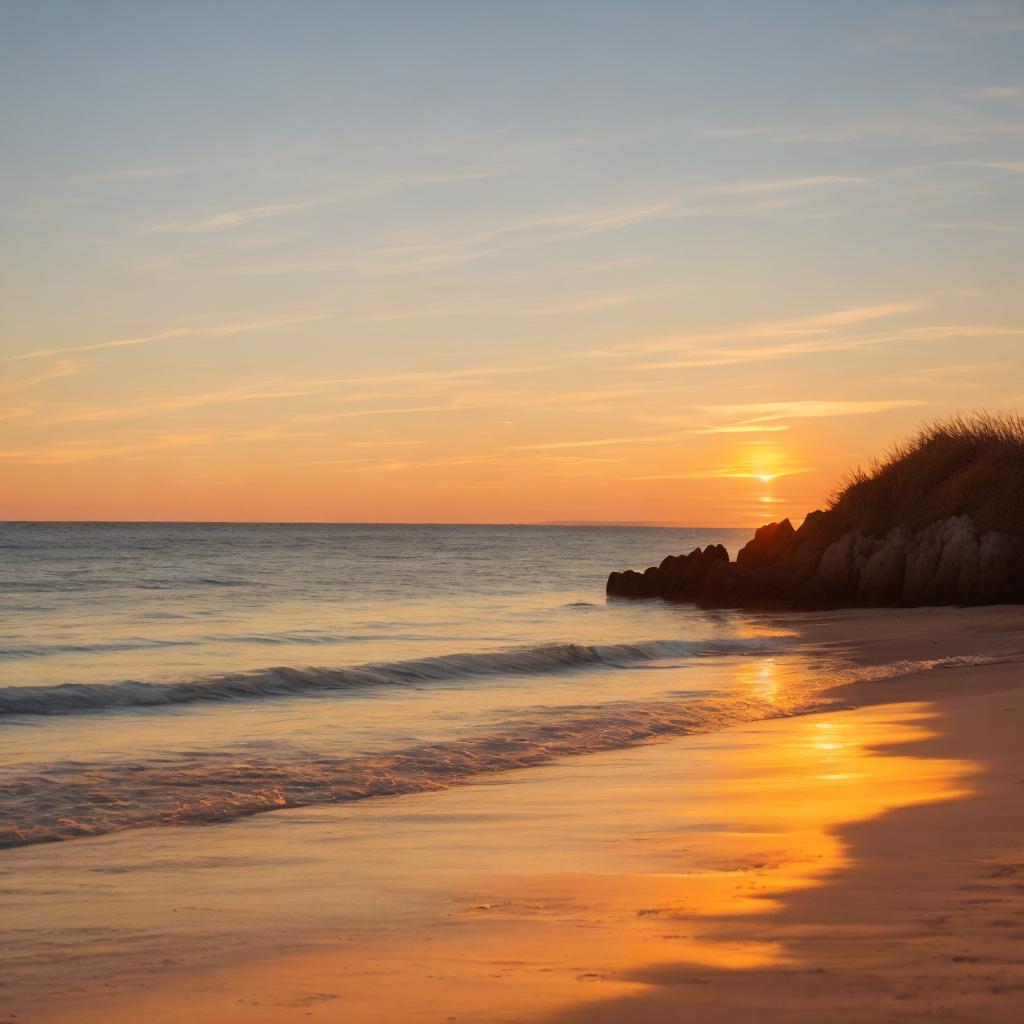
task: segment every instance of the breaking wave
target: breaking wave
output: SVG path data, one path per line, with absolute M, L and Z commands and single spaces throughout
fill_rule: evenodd
M 252 748 L 197 751 L 124 760 L 60 761 L 25 766 L 0 778 L 0 848 L 61 841 L 144 827 L 225 822 L 269 811 L 441 790 L 497 773 L 536 767 L 570 756 L 612 751 L 664 737 L 713 732 L 749 722 L 848 707 L 845 690 L 849 684 L 881 682 L 921 672 L 1020 661 L 1024 651 L 989 655 L 961 656 L 864 666 L 823 663 L 813 673 L 819 687 L 792 691 L 786 699 L 735 691 L 692 691 L 671 699 L 615 701 L 559 707 L 533 706 L 450 740 L 420 743 L 399 749 L 332 756 L 285 743 L 268 743 L 254 754 Z M 571 645 L 439 658 L 334 671 L 351 686 L 451 678 L 456 667 L 465 673 L 535 671 L 543 663 L 549 671 L 581 664 L 614 664 L 665 657 L 757 650 L 753 641 L 691 645 L 666 643 L 588 648 Z
M 919 660 L 903 659 L 892 662 L 852 667 L 837 673 L 828 680 L 833 687 L 888 681 L 935 670 L 978 667 L 1019 662 L 1024 659 L 1024 650 L 1014 650 L 990 654 L 958 655 Z
M 385 686 L 412 686 L 494 675 L 536 675 L 556 673 L 587 667 L 620 667 L 663 659 L 773 653 L 784 639 L 755 637 L 693 642 L 673 641 L 602 645 L 558 644 L 471 653 L 457 653 L 409 660 L 342 667 L 274 667 L 165 683 L 128 680 L 112 683 L 70 683 L 53 686 L 0 686 L 0 714 L 47 714 L 130 707 L 157 707 L 205 701 L 224 701 L 277 696 L 293 696 Z
M 600 705 L 534 709 L 492 725 L 487 732 L 460 737 L 458 741 L 426 743 L 388 752 L 332 757 L 279 745 L 257 756 L 228 750 L 122 762 L 70 762 L 50 764 L 0 780 L 3 813 L 0 823 L 0 848 L 61 841 L 141 827 L 223 822 L 275 810 L 440 790 L 487 775 L 543 765 L 566 756 L 615 750 L 656 738 L 714 731 L 743 722 L 787 713 L 766 701 L 725 696 L 691 701 L 614 702 Z

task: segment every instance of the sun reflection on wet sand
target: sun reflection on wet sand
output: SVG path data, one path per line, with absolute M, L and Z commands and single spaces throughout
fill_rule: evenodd
M 928 710 L 922 705 L 904 705 L 758 723 L 741 729 L 586 757 L 442 793 L 302 812 L 303 828 L 286 834 L 249 822 L 264 840 L 263 856 L 283 855 L 297 842 L 317 859 L 292 871 L 263 871 L 263 899 L 280 902 L 285 917 L 290 889 L 305 918 L 306 940 L 272 955 L 273 941 L 214 969 L 165 975 L 115 999 L 90 995 L 77 999 L 72 1012 L 56 1006 L 37 1020 L 92 1024 L 134 1021 L 261 1022 L 316 1019 L 367 1022 L 531 1019 L 562 1008 L 643 991 L 642 971 L 660 964 L 691 964 L 727 970 L 798 964 L 783 934 L 754 938 L 743 921 L 771 913 L 788 893 L 822 884 L 850 863 L 837 829 L 900 807 L 948 799 L 965 792 L 972 769 L 969 763 L 876 752 L 875 748 L 928 737 Z M 746 684 L 769 697 L 784 683 L 785 666 L 763 660 L 750 668 Z M 357 922 L 338 915 L 337 878 L 379 910 Z M 246 825 L 197 833 L 205 846 L 244 843 Z

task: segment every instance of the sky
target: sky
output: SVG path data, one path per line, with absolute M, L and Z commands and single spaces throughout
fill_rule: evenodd
M 845 474 L 924 422 L 958 411 L 1024 408 L 1024 0 L 805 2 L 529 2 L 141 2 L 5 0 L 0 45 L 0 519 L 432 522 L 646 521 L 745 527 L 818 508 Z

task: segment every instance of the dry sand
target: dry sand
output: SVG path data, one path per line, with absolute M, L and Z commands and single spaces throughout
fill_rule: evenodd
M 625 1022 L 1002 1022 L 1024 1018 L 1024 662 L 1008 660 L 847 686 L 840 698 L 854 709 L 783 719 L 571 761 L 441 793 L 265 817 L 219 830 L 173 830 L 199 844 L 299 841 L 325 852 L 315 883 L 330 902 L 327 869 L 356 882 L 382 908 L 377 920 L 331 930 L 311 914 L 309 944 L 275 949 L 273 942 L 185 971 L 150 962 L 109 985 L 80 983 L 16 1000 L 11 1019 L 49 1023 L 342 1021 L 363 1024 L 433 1021 Z M 812 645 L 833 648 L 866 665 L 883 661 L 1024 653 L 1024 609 L 857 612 L 786 619 Z M 149 832 L 87 844 L 114 860 L 122 843 L 150 842 Z M 298 893 L 314 883 L 312 869 L 297 869 L 290 882 Z M 303 822 L 280 841 L 266 821 Z

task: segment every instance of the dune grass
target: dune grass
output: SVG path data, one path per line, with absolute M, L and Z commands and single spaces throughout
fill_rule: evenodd
M 875 534 L 903 524 L 918 529 L 938 519 L 968 513 L 982 530 L 999 530 L 1024 537 L 1024 417 L 1018 414 L 993 414 L 981 412 L 938 421 L 922 427 L 914 436 L 892 447 L 882 458 L 854 471 L 829 499 L 828 511 L 843 529 L 854 526 Z

